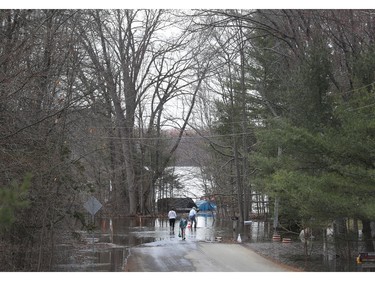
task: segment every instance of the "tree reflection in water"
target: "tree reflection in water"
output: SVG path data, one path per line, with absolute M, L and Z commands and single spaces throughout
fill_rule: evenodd
M 84 243 L 75 243 L 73 247 L 69 247 L 65 244 L 59 246 L 60 255 L 55 271 L 73 271 L 77 272 L 90 271 L 99 271 L 110 272 L 123 271 L 130 248 L 139 245 L 158 241 L 167 243 L 172 239 L 178 239 L 177 234 L 178 219 L 174 233 L 170 231 L 167 218 L 163 219 L 157 218 L 134 218 L 122 217 L 120 218 L 97 218 L 95 223 L 98 227 L 94 232 L 95 242 L 92 246 L 91 234 L 81 231 Z M 187 229 L 187 239 L 191 240 L 211 242 L 221 241 L 225 243 L 235 243 L 239 233 L 243 243 L 257 251 L 291 265 L 298 265 L 308 271 L 355 271 L 354 265 L 341 264 L 342 261 L 338 260 L 331 247 L 327 253 L 328 241 L 314 241 L 312 256 L 308 257 L 304 256 L 303 243 L 298 239 L 298 235 L 292 237 L 293 242 L 288 245 L 278 242 L 272 242 L 272 222 L 255 221 L 249 225 L 242 225 L 237 221 L 216 219 L 209 215 L 199 214 L 197 221 L 197 229 Z

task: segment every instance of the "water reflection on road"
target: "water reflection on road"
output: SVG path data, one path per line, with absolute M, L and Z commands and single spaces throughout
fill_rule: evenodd
M 170 239 L 170 234 L 169 223 L 167 219 L 137 218 L 139 219 L 125 218 L 120 218 L 114 219 L 110 218 L 101 220 L 101 228 L 99 241 L 126 246 L 133 246 L 160 240 L 166 240 Z M 250 240 L 254 242 L 263 240 L 269 238 L 270 232 L 270 224 L 263 222 L 254 222 L 250 225 L 241 225 L 236 221 L 215 219 L 211 216 L 198 216 L 197 221 L 197 229 L 187 229 L 187 237 L 191 237 L 198 241 L 213 241 L 218 237 L 225 239 L 236 239 L 238 234 L 241 233 L 243 242 Z M 178 228 L 179 220 L 177 220 L 174 233 L 178 234 Z
M 98 218 L 95 223 L 98 228 L 92 233 L 81 232 L 82 237 L 86 240 L 86 244 L 78 249 L 68 248 L 64 245 L 61 245 L 59 251 L 62 257 L 54 271 L 103 271 L 107 272 L 122 271 L 129 253 L 129 248 L 138 245 L 152 242 L 161 241 L 168 243 L 168 240 L 177 239 L 179 219 L 176 222 L 175 229 L 172 233 L 169 228 L 169 223 L 167 219 L 153 218 Z M 239 233 L 243 242 L 257 242 L 265 239 L 269 239 L 270 233 L 270 224 L 263 222 L 254 222 L 250 225 L 240 225 L 237 221 L 214 219 L 212 216 L 203 214 L 198 216 L 197 221 L 197 229 L 192 229 L 188 228 L 186 234 L 187 239 L 199 241 L 231 240 L 235 241 Z
M 179 220 L 176 221 L 175 230 L 170 232 L 168 218 L 135 218 L 124 217 L 120 218 L 96 218 L 95 224 L 97 229 L 91 233 L 81 230 L 76 231 L 81 237 L 81 243 L 65 243 L 58 246 L 54 271 L 87 272 L 93 272 L 100 271 L 109 272 L 124 271 L 125 265 L 130 252 L 130 248 L 143 244 L 154 247 L 177 242 L 178 238 L 178 230 Z M 314 241 L 309 248 L 311 255 L 308 262 L 304 253 L 303 243 L 299 241 L 298 236 L 294 237 L 292 243 L 287 244 L 279 242 L 273 242 L 272 222 L 255 221 L 247 225 L 241 224 L 237 221 L 216 219 L 209 215 L 199 214 L 197 220 L 197 229 L 187 229 L 186 236 L 187 240 L 213 242 L 213 241 L 236 242 L 240 233 L 242 242 L 254 249 L 267 254 L 271 257 L 287 264 L 291 262 L 308 271 L 355 271 L 354 257 L 349 263 L 343 259 L 336 253 L 333 241 Z M 354 253 L 359 249 L 350 249 Z

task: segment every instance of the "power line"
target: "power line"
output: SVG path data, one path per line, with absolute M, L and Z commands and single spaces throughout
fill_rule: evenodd
M 179 136 L 175 136 L 155 137 L 130 137 L 132 138 L 124 137 L 112 137 L 102 136 L 94 137 L 94 136 L 89 138 L 94 139 L 112 139 L 117 140 L 115 139 L 122 140 L 144 140 L 142 141 L 149 140 L 171 140 L 179 138 Z M 206 139 L 213 138 L 228 137 L 232 137 L 243 136 L 249 134 L 248 132 L 243 132 L 245 133 L 222 134 L 211 135 L 193 136 L 188 136 L 184 135 L 180 137 L 183 139 L 201 139 L 208 138 Z

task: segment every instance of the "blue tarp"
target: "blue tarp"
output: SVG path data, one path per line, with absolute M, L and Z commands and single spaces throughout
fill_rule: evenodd
M 199 200 L 194 203 L 198 206 L 200 212 L 201 211 L 212 211 L 216 210 L 216 204 L 212 202 L 204 200 Z

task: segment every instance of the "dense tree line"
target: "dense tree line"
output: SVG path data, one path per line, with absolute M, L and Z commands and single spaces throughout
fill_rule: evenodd
M 362 231 L 367 250 L 373 251 L 374 219 L 375 210 L 374 197 L 374 85 L 373 42 L 374 15 L 372 11 L 356 10 L 298 10 L 214 11 L 210 10 L 199 13 L 207 20 L 201 24 L 216 31 L 220 35 L 216 37 L 222 57 L 220 76 L 216 76 L 215 88 L 220 97 L 217 101 L 217 121 L 214 125 L 215 132 L 225 136 L 211 143 L 219 167 L 215 170 L 216 192 L 220 194 L 223 186 L 237 198 L 234 211 L 242 221 L 249 217 L 247 205 L 252 204 L 249 194 L 259 191 L 275 201 L 279 213 L 274 213 L 278 218 L 274 229 L 281 228 L 296 232 L 307 228 L 324 229 L 333 225 L 337 242 L 346 246 L 340 256 L 350 256 L 348 245 L 358 240 L 358 226 Z M 224 171 L 228 176 L 220 176 Z
M 33 271 L 50 270 L 55 260 L 55 246 L 62 234 L 74 231 L 72 220 L 77 219 L 86 227 L 88 223 L 82 213 L 82 204 L 88 195 L 95 195 L 104 205 L 103 211 L 116 215 L 154 215 L 156 194 L 162 192 L 168 178 L 179 186 L 175 177 L 167 173 L 166 167 L 174 165 L 181 139 L 185 145 L 190 139 L 199 146 L 198 155 L 185 150 L 185 160 L 189 158 L 202 168 L 208 184 L 203 187 L 207 196 L 215 197 L 222 215 L 238 216 L 241 221 L 248 220 L 257 201 L 271 203 L 261 211 L 272 216 L 273 201 L 278 209 L 279 226 L 293 232 L 308 228 L 325 228 L 333 224 L 339 241 L 355 241 L 360 225 L 369 250 L 374 250 L 371 224 L 375 221 L 374 188 L 374 56 L 374 12 L 365 10 L 37 10 L 1 10 L 0 15 L 0 175 L 1 269 L 11 271 Z

